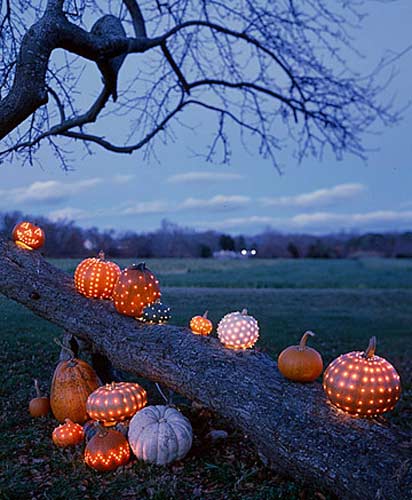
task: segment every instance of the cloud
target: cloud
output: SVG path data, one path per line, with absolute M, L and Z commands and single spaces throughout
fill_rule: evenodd
M 54 180 L 48 181 L 38 181 L 24 187 L 12 189 L 7 191 L 0 191 L 1 196 L 8 201 L 15 203 L 35 203 L 52 204 L 64 201 L 71 196 L 83 191 L 94 187 L 102 182 L 102 178 L 92 178 L 70 183 L 66 183 Z
M 261 198 L 261 203 L 265 206 L 294 207 L 315 207 L 333 204 L 342 201 L 350 199 L 365 191 L 365 185 L 358 183 L 348 183 L 336 185 L 330 188 L 321 189 L 310 192 L 292 196 L 288 196 L 268 198 Z
M 127 184 L 127 183 L 132 181 L 136 176 L 133 174 L 118 174 L 113 176 L 113 182 L 115 182 L 117 184 Z
M 199 209 L 212 211 L 231 210 L 246 207 L 251 201 L 248 196 L 238 195 L 217 195 L 208 199 L 191 198 L 191 197 L 186 199 L 178 206 L 178 210 L 194 210 Z
M 63 220 L 76 221 L 82 219 L 89 218 L 95 215 L 94 214 L 82 209 L 70 207 L 66 207 L 64 208 L 55 210 L 49 213 L 48 217 L 53 221 Z
M 213 182 L 228 181 L 239 180 L 245 177 L 240 174 L 236 173 L 225 172 L 207 171 L 192 171 L 187 173 L 177 174 L 173 175 L 167 178 L 167 182 L 172 183 L 192 183 L 200 181 Z
M 249 227 L 253 226 L 258 230 L 265 226 L 273 226 L 279 223 L 280 219 L 269 216 L 262 216 L 254 215 L 252 216 L 227 218 L 219 221 L 201 222 L 198 225 L 203 228 L 219 230 L 227 230 L 245 227 Z
M 145 202 L 138 202 L 121 209 L 120 213 L 124 215 L 131 215 L 154 214 L 163 213 L 169 210 L 170 208 L 168 203 L 161 200 Z

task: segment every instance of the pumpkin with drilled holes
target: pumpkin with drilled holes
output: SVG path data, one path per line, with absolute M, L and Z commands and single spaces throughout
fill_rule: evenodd
M 50 402 L 52 411 L 56 419 L 62 422 L 69 417 L 73 422 L 84 423 L 87 419 L 86 403 L 89 395 L 99 387 L 100 382 L 94 370 L 89 364 L 82 360 L 72 357 L 71 359 L 59 362 L 55 370 L 52 381 L 50 397 Z
M 75 270 L 74 279 L 76 290 L 83 295 L 89 298 L 109 299 L 111 298 L 114 286 L 121 272 L 119 266 L 113 262 L 106 261 L 104 254 L 101 250 L 97 258 L 89 258 L 82 261 Z
M 12 237 L 16 244 L 17 245 L 27 250 L 35 250 L 40 248 L 44 245 L 45 241 L 45 234 L 41 227 L 35 225 L 28 221 L 24 221 L 17 224 L 14 228 L 12 233 Z
M 208 311 L 204 312 L 203 316 L 198 315 L 193 317 L 190 322 L 190 328 L 193 333 L 199 335 L 207 336 L 212 332 L 213 328 L 213 324 L 208 318 Z
M 250 348 L 255 344 L 259 336 L 259 327 L 256 319 L 247 313 L 247 309 L 243 309 L 242 312 L 233 312 L 224 316 L 219 323 L 217 329 L 218 337 L 225 347 L 237 350 Z
M 158 301 L 153 304 L 147 306 L 143 309 L 142 316 L 138 319 L 144 323 L 155 324 L 165 324 L 170 320 L 171 316 L 171 307 L 159 301 Z
M 50 410 L 50 402 L 48 397 L 42 396 L 39 387 L 38 380 L 34 378 L 34 382 L 36 393 L 36 397 L 31 400 L 29 404 L 29 412 L 32 417 L 36 417 L 47 416 Z
M 67 418 L 64 423 L 59 426 L 53 430 L 52 437 L 53 442 L 56 446 L 63 447 L 74 446 L 81 443 L 84 438 L 84 434 L 83 427 Z
M 129 419 L 138 411 L 142 409 L 147 403 L 147 395 L 145 389 L 136 383 L 128 382 L 112 382 L 111 384 L 107 384 L 97 389 L 88 396 L 86 407 L 88 415 L 93 419 L 106 423 L 113 423 Z
M 173 407 L 167 406 L 148 406 L 136 414 L 130 422 L 128 437 L 131 448 L 137 458 L 146 462 L 160 465 L 164 465 L 174 461 L 183 459 L 190 449 L 192 445 L 192 427 L 189 420 Z
M 131 266 L 122 271 L 115 285 L 113 292 L 113 301 L 116 308 L 119 313 L 135 317 L 140 317 L 145 307 L 156 302 L 161 296 L 159 282 L 151 271 L 147 268 L 145 263 Z
M 383 358 L 375 354 L 376 344 L 376 337 L 371 337 L 367 351 L 355 351 L 339 356 L 325 369 L 323 380 L 323 387 L 331 403 L 340 409 L 350 414 L 363 417 L 379 415 L 393 409 L 400 397 L 401 392 L 400 377 L 393 365 Z
M 85 449 L 85 462 L 91 467 L 99 471 L 110 471 L 115 469 L 120 466 L 127 464 L 130 458 L 130 448 L 126 439 L 122 433 L 113 429 L 104 427 L 96 423 L 98 429 L 95 435 L 88 442 Z
M 278 368 L 284 377 L 297 382 L 312 382 L 322 373 L 323 367 L 323 361 L 321 355 L 314 349 L 306 345 L 309 336 L 314 336 L 314 332 L 306 331 L 303 335 L 300 341 L 299 345 L 289 346 L 281 352 L 278 358 Z

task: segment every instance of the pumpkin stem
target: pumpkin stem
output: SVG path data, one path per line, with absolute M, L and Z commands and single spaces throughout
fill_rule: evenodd
M 369 345 L 364 354 L 364 357 L 367 359 L 372 357 L 375 355 L 376 345 L 376 336 L 372 336 L 369 341 Z
M 38 398 L 42 397 L 41 394 L 38 381 L 37 379 L 34 379 L 34 384 L 36 392 L 36 394 Z
M 98 254 L 98 258 L 101 260 L 105 260 L 105 254 L 103 250 L 100 250 Z
M 208 311 L 207 309 L 203 315 L 203 318 L 207 319 L 208 315 Z
M 60 347 L 65 350 L 69 352 L 71 359 L 71 360 L 75 358 L 74 352 L 68 347 L 63 344 L 58 338 L 54 338 L 55 343 Z
M 245 308 L 241 311 L 241 315 L 246 316 L 248 313 L 247 309 Z
M 300 341 L 299 346 L 299 350 L 305 350 L 306 348 L 306 344 L 309 337 L 312 337 L 316 335 L 311 331 L 306 331 L 303 335 Z

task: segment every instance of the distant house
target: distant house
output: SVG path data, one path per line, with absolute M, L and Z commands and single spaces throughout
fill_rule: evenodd
M 229 250 L 221 250 L 213 252 L 213 258 L 218 259 L 237 259 L 246 258 L 238 252 L 233 251 Z

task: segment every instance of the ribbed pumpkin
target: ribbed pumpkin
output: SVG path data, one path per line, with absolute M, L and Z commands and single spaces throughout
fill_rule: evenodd
M 207 314 L 208 316 L 208 311 L 204 312 L 203 316 L 198 315 L 193 317 L 190 322 L 190 328 L 193 333 L 199 335 L 207 336 L 212 332 L 213 328 L 213 323 L 208 319 Z
M 145 307 L 157 301 L 161 296 L 159 282 L 151 271 L 147 268 L 145 264 L 141 263 L 130 267 L 122 271 L 115 285 L 113 292 L 113 301 L 116 308 L 119 313 L 135 317 L 140 317 Z
M 31 400 L 29 404 L 29 412 L 32 417 L 39 417 L 48 415 L 50 408 L 50 402 L 48 397 L 42 396 L 39 387 L 38 380 L 34 378 L 34 382 L 36 393 L 36 397 Z
M 400 377 L 393 365 L 383 358 L 375 355 L 376 343 L 376 337 L 371 337 L 367 351 L 355 351 L 339 356 L 327 367 L 324 373 L 323 386 L 328 398 L 335 406 L 348 413 L 359 416 L 376 416 L 393 409 L 400 397 L 401 392 Z
M 45 234 L 43 230 L 38 226 L 28 221 L 24 221 L 17 224 L 14 228 L 12 234 L 13 239 L 18 246 L 27 250 L 33 250 L 41 248 L 45 242 Z
M 85 462 L 91 467 L 100 471 L 111 471 L 122 465 L 127 464 L 130 458 L 130 448 L 126 439 L 123 434 L 115 430 L 109 428 L 105 428 L 97 424 L 98 428 L 97 432 L 90 440 L 87 444 L 85 451 Z
M 82 360 L 72 357 L 71 359 L 59 362 L 55 370 L 52 381 L 50 397 L 50 402 L 52 411 L 57 420 L 63 422 L 67 417 L 74 422 L 83 423 L 87 420 L 86 403 L 88 396 L 99 387 L 100 382 L 94 370 L 89 364 Z
M 314 332 L 308 331 L 303 334 L 299 344 L 300 345 L 289 346 L 281 352 L 278 358 L 278 368 L 284 377 L 297 382 L 310 382 L 315 380 L 322 373 L 323 365 L 323 361 L 321 355 L 314 349 L 306 345 L 309 336 L 314 336 Z
M 147 394 L 143 387 L 136 383 L 126 382 L 112 382 L 111 384 L 107 384 L 97 389 L 88 397 L 86 407 L 88 415 L 93 419 L 106 423 L 115 423 L 126 419 L 130 419 L 133 415 L 147 404 Z
M 83 427 L 67 418 L 64 423 L 55 428 L 52 434 L 53 441 L 56 446 L 63 447 L 74 446 L 81 443 L 84 438 L 84 434 Z
M 192 428 L 189 420 L 176 409 L 168 406 L 148 406 L 137 413 L 130 422 L 128 437 L 130 445 L 137 458 L 147 462 L 159 465 L 164 465 L 183 458 L 188 452 L 192 445 Z
M 75 270 L 74 279 L 76 290 L 83 295 L 89 298 L 107 299 L 111 298 L 114 286 L 121 272 L 119 266 L 113 262 L 105 260 L 104 252 L 100 251 L 98 258 L 89 258 L 82 261 Z

